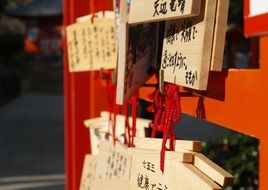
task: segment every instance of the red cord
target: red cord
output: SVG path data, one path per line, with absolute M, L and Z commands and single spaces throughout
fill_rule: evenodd
M 111 124 L 113 119 L 112 116 L 113 110 L 114 98 L 114 94 L 115 88 L 114 90 L 115 86 L 112 84 L 111 80 L 107 80 L 106 82 L 107 92 L 108 108 L 109 116 L 109 120 L 108 133 L 110 130 L 110 122 Z
M 101 7 L 103 15 L 104 18 L 105 16 L 105 0 L 102 0 L 101 3 Z
M 137 108 L 138 94 L 134 94 L 136 95 L 132 96 L 131 100 L 132 108 L 132 127 L 131 140 L 130 147 L 135 147 L 134 143 L 134 139 L 136 136 L 136 126 L 137 112 Z
M 96 13 L 98 9 L 98 0 L 94 0 L 94 6 L 93 4 L 94 8 L 93 6 L 93 11 L 91 19 L 92 24 L 94 21 L 95 16 L 96 18 Z
M 164 98 L 160 92 L 160 90 L 158 90 L 153 93 L 153 102 L 154 102 L 151 108 L 151 112 L 152 110 L 155 114 L 154 115 L 154 122 L 150 127 L 152 128 L 152 132 L 151 137 L 154 138 L 156 137 L 156 131 L 162 131 L 161 122 L 161 117 L 164 110 Z
M 178 122 L 180 120 L 181 114 L 181 107 L 180 100 L 179 89 L 176 85 L 170 84 L 166 84 L 165 87 L 166 94 L 165 99 L 165 109 L 163 113 L 161 121 L 161 125 L 163 126 L 163 137 L 161 153 L 160 166 L 161 171 L 164 172 L 165 151 L 167 150 L 174 151 L 174 143 L 175 139 L 174 130 L 174 122 Z M 170 139 L 169 148 L 166 147 L 166 144 L 168 136 L 170 136 Z
M 115 121 L 118 119 L 116 119 L 119 112 L 119 106 L 115 104 L 114 105 L 114 113 L 113 124 L 113 128 L 111 129 L 113 129 L 112 133 L 113 137 L 113 143 L 115 147 L 116 141 L 118 141 L 118 139 L 116 135 L 116 126 L 117 122 Z
M 123 137 L 124 135 L 124 144 L 128 146 L 130 146 L 129 142 L 130 144 L 129 138 L 130 140 L 130 127 L 129 122 L 128 107 L 128 103 L 127 101 L 124 105 L 125 119 L 125 131 Z
M 180 98 L 179 89 L 176 85 L 172 84 L 166 84 L 165 87 L 166 96 L 162 96 L 159 89 L 155 93 L 154 91 L 154 96 L 153 105 L 149 107 L 149 111 L 153 110 L 154 114 L 154 122 L 151 126 L 153 130 L 152 133 L 152 137 L 155 137 L 156 133 L 156 131 L 160 131 L 163 132 L 163 136 L 162 145 L 160 156 L 160 168 L 163 173 L 164 171 L 165 151 L 169 150 L 170 151 L 174 151 L 174 143 L 175 139 L 174 128 L 174 122 L 178 122 L 180 120 L 181 114 L 181 109 Z M 166 147 L 166 143 L 169 136 L 170 139 L 169 148 Z
M 124 143 L 129 147 L 135 147 L 134 143 L 134 139 L 136 136 L 136 128 L 137 110 L 137 106 L 138 96 L 137 94 L 133 96 L 132 95 L 131 99 L 124 104 L 125 118 L 125 126 Z M 128 107 L 129 103 L 131 104 L 132 108 L 132 126 L 130 126 L 129 122 L 129 118 Z
M 118 139 L 116 135 L 116 119 L 119 112 L 120 107 L 117 105 L 116 104 L 116 85 L 113 84 L 112 79 L 112 72 L 110 71 L 102 71 L 101 75 L 99 76 L 106 79 L 107 98 L 108 102 L 109 120 L 109 126 L 106 136 L 107 140 L 109 136 L 112 136 L 113 138 L 113 144 L 115 145 Z M 110 134 L 110 128 L 111 126 L 112 128 L 112 134 Z M 110 126 L 110 123 L 112 123 L 112 125 Z

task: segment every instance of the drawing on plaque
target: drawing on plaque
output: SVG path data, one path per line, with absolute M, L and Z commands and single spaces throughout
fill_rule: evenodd
M 129 40 L 127 52 L 126 70 L 125 77 L 125 86 L 124 93 L 126 98 L 129 98 L 132 94 L 136 92 L 141 85 L 147 80 L 152 73 L 157 61 L 157 52 L 158 24 L 143 24 L 145 25 L 129 26 Z

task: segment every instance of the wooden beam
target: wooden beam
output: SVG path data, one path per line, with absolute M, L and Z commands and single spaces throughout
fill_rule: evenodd
M 214 181 L 218 183 L 220 185 L 226 187 L 224 186 L 229 186 L 233 184 L 233 176 L 220 167 L 216 164 L 200 153 L 194 153 L 194 166 L 197 168 Z
M 220 71 L 222 70 L 223 62 L 223 57 L 225 45 L 225 39 L 227 28 L 228 13 L 229 5 L 229 0 L 217 0 L 217 5 L 215 26 L 214 33 L 213 45 L 212 54 L 211 66 L 210 70 L 215 71 Z
M 219 185 L 214 182 L 199 170 L 191 164 L 182 163 L 178 162 L 169 162 L 167 159 L 165 166 L 165 175 L 169 176 L 170 181 L 171 179 L 175 185 L 176 189 L 185 190 L 198 190 L 196 189 L 205 190 L 218 190 L 222 189 Z

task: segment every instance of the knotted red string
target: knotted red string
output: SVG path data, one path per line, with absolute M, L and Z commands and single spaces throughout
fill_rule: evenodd
M 153 104 L 146 109 L 150 112 L 154 112 L 154 121 L 152 125 L 151 123 L 152 132 L 151 137 L 154 138 L 156 137 L 156 131 L 162 131 L 161 124 L 161 117 L 164 110 L 164 98 L 160 92 L 160 90 L 157 90 L 149 97 L 152 101 L 153 99 Z
M 130 147 L 134 147 L 134 139 L 136 135 L 136 128 L 137 110 L 137 106 L 138 96 L 136 93 L 135 95 L 131 97 L 131 99 L 124 104 L 125 118 L 125 126 L 124 143 Z M 132 126 L 130 126 L 129 121 L 129 114 L 128 105 L 131 104 L 132 108 Z
M 93 14 L 91 18 L 91 22 L 93 23 L 94 21 L 95 16 L 96 18 L 96 14 L 100 9 L 102 12 L 104 18 L 105 16 L 105 0 L 94 0 L 93 10 Z
M 112 119 L 112 114 L 114 110 L 113 111 L 114 103 L 115 89 L 115 85 L 111 82 L 112 81 L 107 79 L 106 82 L 107 95 L 108 105 L 109 119 L 109 123 L 112 123 L 113 117 Z M 108 131 L 110 131 L 110 126 L 109 124 Z
M 134 138 L 136 137 L 137 125 L 136 127 L 137 113 L 137 108 L 138 96 L 137 94 L 133 96 L 132 96 L 130 100 L 126 102 L 125 107 L 125 133 L 124 138 L 125 136 L 124 143 L 128 145 L 128 147 L 135 147 L 134 142 Z M 131 127 L 129 123 L 128 106 L 130 102 L 132 109 L 132 125 Z
M 102 0 L 101 3 L 101 8 L 103 15 L 104 18 L 105 16 L 105 0 Z
M 130 101 L 131 101 L 132 109 L 132 120 L 131 135 L 130 147 L 135 147 L 134 143 L 134 139 L 136 136 L 136 127 L 137 111 L 137 106 L 138 98 L 138 94 L 134 94 L 136 95 L 133 95 Z
M 120 107 L 119 106 L 115 104 L 115 98 L 114 101 L 114 112 L 113 117 L 114 115 L 113 122 L 112 134 L 113 136 L 113 143 L 115 146 L 116 142 L 117 140 L 118 142 L 118 139 L 116 135 L 116 123 L 117 119 L 116 119 L 118 114 L 119 114 Z
M 155 136 L 156 131 L 161 131 L 163 134 L 162 146 L 160 156 L 160 168 L 163 173 L 164 171 L 165 151 L 174 151 L 174 143 L 175 139 L 174 130 L 174 122 L 178 122 L 180 120 L 181 114 L 181 108 L 180 99 L 179 88 L 175 85 L 171 84 L 167 84 L 166 83 L 165 88 L 166 96 L 162 96 L 159 89 L 154 94 L 153 105 L 149 107 L 149 111 L 153 110 L 154 114 L 154 122 L 151 126 L 153 130 L 152 135 L 152 137 L 156 137 Z M 169 148 L 166 147 L 166 143 L 168 138 L 170 138 Z
M 94 21 L 95 16 L 96 18 L 96 13 L 98 9 L 98 0 L 94 0 L 93 9 L 92 18 L 91 16 L 91 21 L 93 24 Z
M 105 70 L 101 70 L 99 76 L 100 77 L 106 80 L 106 86 L 108 105 L 109 117 L 109 121 L 108 130 L 106 136 L 107 140 L 111 135 L 113 138 L 113 142 L 114 146 L 115 144 L 118 139 L 116 135 L 116 118 L 119 112 L 119 108 L 120 109 L 118 105 L 116 105 L 116 85 L 113 83 L 112 78 L 112 71 L 108 70 L 104 71 Z M 112 133 L 113 134 L 110 134 L 110 130 L 112 130 Z M 112 127 L 112 129 L 110 128 Z
M 125 121 L 125 125 L 124 140 L 124 144 L 128 146 L 130 146 L 130 139 L 129 141 L 130 137 L 130 128 L 129 121 L 129 117 L 128 110 L 129 112 L 128 107 L 128 103 L 127 101 L 124 105 Z

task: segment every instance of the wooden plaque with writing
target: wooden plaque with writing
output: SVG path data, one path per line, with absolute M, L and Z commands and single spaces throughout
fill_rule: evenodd
M 109 112 L 103 111 L 101 113 L 101 117 L 93 118 L 84 121 L 84 125 L 89 128 L 91 145 L 91 153 L 94 155 L 98 155 L 99 151 L 99 144 L 106 139 L 107 132 L 109 131 L 110 134 L 112 134 L 112 123 L 109 119 Z M 122 142 L 124 141 L 123 136 L 125 132 L 125 116 L 123 115 L 117 114 L 116 119 L 116 125 L 117 123 L 116 131 L 116 138 L 120 140 Z M 140 118 L 136 118 L 136 126 L 137 124 L 136 135 L 138 137 L 145 137 L 145 129 L 149 127 L 149 124 L 153 121 L 146 119 Z M 129 121 L 130 127 L 132 124 L 132 119 L 133 118 L 129 117 Z
M 213 41 L 215 25 L 215 21 L 217 6 L 217 0 L 202 0 L 201 5 L 200 15 L 195 17 L 188 18 L 169 21 L 166 22 L 165 35 L 163 46 L 161 69 L 164 70 L 164 81 L 181 85 L 187 87 L 200 90 L 206 90 L 209 72 L 211 66 Z
M 117 90 L 116 103 L 121 105 L 133 95 L 149 78 L 153 72 L 154 68 L 161 63 L 157 64 L 159 35 L 159 24 L 157 23 L 130 25 L 128 23 L 128 10 L 130 5 L 127 0 L 120 0 L 120 13 L 119 36 L 119 54 L 118 69 L 117 86 Z
M 130 171 L 131 159 L 130 155 L 127 154 L 127 148 L 122 145 L 118 143 L 114 146 L 113 147 L 112 142 L 104 141 L 100 143 L 100 152 L 98 158 L 96 170 L 95 181 L 94 179 L 93 189 L 96 190 L 101 190 L 105 189 L 110 190 L 122 190 L 129 189 L 129 181 Z
M 164 175 L 160 169 L 160 154 L 162 139 L 135 138 L 135 148 L 129 148 L 128 152 L 132 157 L 130 184 L 130 190 L 152 189 L 153 190 L 161 189 L 166 190 L 172 189 L 189 190 L 217 190 L 222 189 L 222 186 L 231 185 L 233 177 L 228 173 L 200 153 L 194 151 L 200 150 L 200 142 L 196 141 L 176 141 L 175 146 L 175 151 L 166 151 L 165 156 L 165 168 Z
M 81 179 L 80 186 L 79 190 L 93 190 L 92 186 L 95 178 L 96 168 L 97 158 L 99 157 L 90 155 L 85 155 L 84 163 L 82 173 Z
M 199 14 L 200 10 L 200 4 L 201 0 L 131 0 L 131 3 L 128 23 L 131 24 L 142 23 L 159 21 L 171 19 L 181 18 L 185 17 L 196 16 Z
M 70 72 L 76 72 L 96 70 L 100 70 L 101 68 L 108 69 L 115 69 L 117 60 L 117 45 L 115 35 L 115 20 L 111 18 L 95 18 L 93 23 L 86 21 L 73 24 L 67 27 L 67 42 L 68 52 L 69 68 Z
M 147 81 L 152 74 L 157 64 L 158 47 L 159 33 L 159 27 L 158 23 L 152 23 L 148 24 L 142 24 L 138 25 L 128 26 L 121 25 L 121 31 L 122 33 L 126 32 L 127 34 L 125 40 L 120 41 L 119 48 L 120 48 L 119 53 L 118 74 L 117 97 L 116 102 L 121 105 L 135 93 L 136 93 L 141 86 Z
M 96 178 L 101 179 L 118 179 L 127 180 L 129 179 L 130 171 L 130 164 L 131 160 L 129 155 L 127 153 L 127 148 L 122 145 L 123 144 L 117 143 L 114 147 L 112 142 L 106 141 L 102 141 L 99 146 L 100 146 L 99 158 L 97 162 L 96 177 Z
M 213 43 L 212 55 L 211 66 L 210 70 L 213 71 L 221 71 L 223 66 L 223 59 L 225 44 L 225 38 L 227 30 L 228 11 L 229 9 L 229 0 L 217 0 L 217 8 L 215 21 L 215 25 Z

